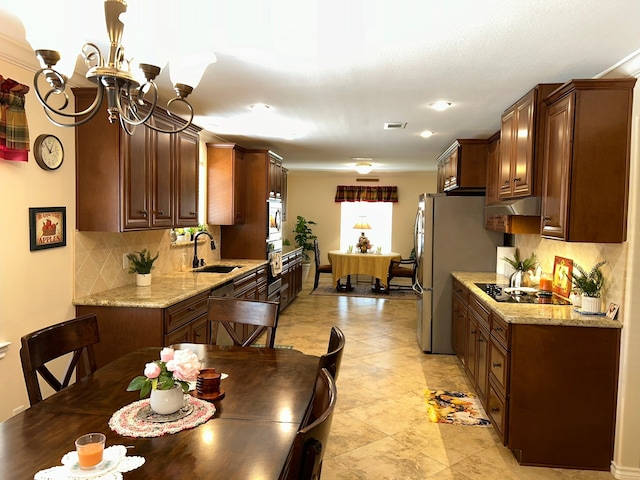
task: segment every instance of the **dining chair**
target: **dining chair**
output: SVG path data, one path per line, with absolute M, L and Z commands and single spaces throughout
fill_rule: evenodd
M 210 343 L 215 345 L 224 343 L 224 337 L 218 338 L 219 325 L 223 326 L 234 346 L 252 346 L 260 337 L 266 333 L 265 347 L 274 348 L 276 331 L 279 315 L 279 303 L 275 302 L 225 297 L 208 297 L 208 319 L 211 323 L 211 339 Z
M 332 266 L 329 264 L 320 264 L 320 252 L 317 239 L 314 239 L 314 247 L 315 269 L 315 273 L 314 286 L 313 290 L 317 289 L 319 282 L 319 278 L 321 273 L 327 273 L 332 275 Z
M 416 279 L 416 258 L 407 258 L 409 259 L 392 260 L 389 267 L 387 282 L 388 287 L 387 292 L 392 289 L 412 289 Z M 411 279 L 411 285 L 402 285 L 398 284 L 392 285 L 391 280 L 396 277 Z M 404 265 L 409 265 L 409 267 L 403 266 Z
M 327 448 L 327 444 L 337 397 L 337 391 L 335 381 L 327 369 L 322 369 L 318 373 L 309 417 L 304 426 L 297 432 L 284 479 L 289 480 L 319 480 L 321 476 L 323 458 Z
M 344 348 L 346 341 L 344 334 L 337 326 L 332 326 L 327 352 L 326 354 L 321 355 L 319 362 L 319 370 L 326 368 L 332 376 L 334 380 L 337 380 Z
M 93 346 L 100 342 L 98 323 L 95 315 L 89 314 L 44 328 L 23 336 L 21 342 L 20 357 L 28 395 L 31 407 L 42 400 L 42 395 L 38 378 L 38 374 L 57 392 L 68 386 L 74 371 L 78 365 L 83 365 L 86 376 L 97 370 Z M 50 370 L 46 364 L 55 359 L 71 353 L 72 354 L 61 381 Z M 82 358 L 83 364 L 79 363 Z

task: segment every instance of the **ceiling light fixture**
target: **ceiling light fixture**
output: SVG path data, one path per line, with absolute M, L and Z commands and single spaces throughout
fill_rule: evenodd
M 64 111 L 69 105 L 69 96 L 66 92 L 68 77 L 53 68 L 60 59 L 60 53 L 54 50 L 36 50 L 36 54 L 43 67 L 34 74 L 34 87 L 39 101 L 44 107 L 45 114 L 53 124 L 63 127 L 73 127 L 81 125 L 92 119 L 99 110 L 106 92 L 108 106 L 107 110 L 109 122 L 114 123 L 118 120 L 128 134 L 132 134 L 136 125 L 144 124 L 151 129 L 163 133 L 175 133 L 183 131 L 191 125 L 193 118 L 193 108 L 185 99 L 193 90 L 192 86 L 182 83 L 174 83 L 173 87 L 177 96 L 167 101 L 166 108 L 172 115 L 171 106 L 175 102 L 184 104 L 189 112 L 189 120 L 182 127 L 169 130 L 159 128 L 154 125 L 152 119 L 158 100 L 158 91 L 154 80 L 159 74 L 162 68 L 148 64 L 138 64 L 145 78 L 141 84 L 130 71 L 131 61 L 124 58 L 124 46 L 120 43 L 125 25 L 118 19 L 127 9 L 127 4 L 122 0 L 105 0 L 104 5 L 106 26 L 110 41 L 109 56 L 107 63 L 98 48 L 94 43 L 85 43 L 81 51 L 85 64 L 89 69 L 85 77 L 97 85 L 97 92 L 93 103 L 86 109 L 80 112 Z M 49 90 L 43 95 L 39 86 L 39 78 L 47 81 Z M 195 80 L 194 85 L 199 82 L 206 66 L 216 60 L 211 57 Z M 51 98 L 61 98 L 61 105 L 58 109 L 50 103 Z M 73 119 L 71 123 L 61 123 L 53 115 Z M 146 98 L 152 100 L 145 103 Z
M 428 138 L 434 135 L 434 132 L 432 131 L 426 130 L 422 132 L 421 131 L 420 136 L 424 138 Z
M 437 101 L 430 104 L 430 107 L 438 111 L 442 111 L 446 110 L 452 106 L 451 102 L 443 101 L 445 100 L 439 100 L 441 101 Z
M 355 164 L 355 169 L 358 174 L 367 174 L 371 172 L 372 170 L 372 163 L 368 162 L 359 162 Z

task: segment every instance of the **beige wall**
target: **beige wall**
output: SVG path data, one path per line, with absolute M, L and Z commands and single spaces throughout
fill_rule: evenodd
M 5 383 L 0 404 L 0 420 L 10 417 L 16 408 L 29 406 L 19 358 L 20 337 L 28 332 L 74 317 L 74 309 L 71 302 L 73 295 L 73 267 L 75 208 L 75 170 L 74 129 L 55 127 L 46 118 L 32 90 L 27 96 L 26 109 L 32 145 L 38 134 L 49 133 L 58 136 L 64 145 L 65 155 L 63 165 L 56 171 L 43 171 L 30 154 L 28 163 L 0 160 L 0 217 L 4 232 L 0 237 L 0 253 L 2 260 L 0 268 L 0 342 L 12 342 L 5 357 L 0 360 L 0 374 Z M 28 207 L 65 206 L 67 214 L 67 246 L 31 252 L 29 248 L 29 228 Z M 35 58 L 32 52 L 30 56 L 23 56 L 28 63 L 33 57 L 33 64 L 12 63 L 7 59 L 9 49 L 14 56 L 21 48 L 3 40 L 0 44 L 0 75 L 31 86 L 35 67 Z
M 328 263 L 326 252 L 340 248 L 340 218 L 341 204 L 334 201 L 337 185 L 373 185 L 398 186 L 399 202 L 393 205 L 392 250 L 408 257 L 413 247 L 413 228 L 419 193 L 436 192 L 436 172 L 427 172 L 399 174 L 395 173 L 378 174 L 372 173 L 370 177 L 380 178 L 380 182 L 356 182 L 357 175 L 351 173 L 319 172 L 301 172 L 291 171 L 289 175 L 287 209 L 287 220 L 284 226 L 284 237 L 289 239 L 292 245 L 295 244 L 293 231 L 297 214 L 317 223 L 312 232 L 317 235 L 323 263 Z

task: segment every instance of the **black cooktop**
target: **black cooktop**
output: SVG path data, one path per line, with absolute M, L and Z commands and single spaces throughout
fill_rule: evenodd
M 538 292 L 531 292 L 526 290 L 520 291 L 516 290 L 512 291 L 507 284 L 498 284 L 476 283 L 475 285 L 497 302 L 532 304 L 572 305 L 569 301 L 562 298 L 554 294 Z

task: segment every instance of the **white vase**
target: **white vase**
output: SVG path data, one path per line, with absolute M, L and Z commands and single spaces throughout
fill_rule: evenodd
M 589 313 L 601 313 L 602 301 L 602 297 L 589 297 L 582 294 L 581 305 L 581 311 Z
M 142 274 L 138 273 L 136 276 L 136 285 L 139 286 L 150 286 L 151 284 L 151 274 Z
M 175 413 L 183 406 L 184 398 L 183 390 L 180 385 L 176 384 L 172 389 L 166 390 L 151 390 L 150 399 L 150 406 L 153 411 L 159 414 L 164 415 Z

